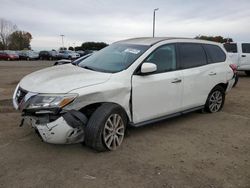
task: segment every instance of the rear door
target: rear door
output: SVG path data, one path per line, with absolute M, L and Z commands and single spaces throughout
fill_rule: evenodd
M 176 51 L 176 44 L 167 44 L 158 48 L 153 52 L 149 56 L 145 61 L 146 62 L 153 63 L 157 65 L 157 71 L 148 75 L 143 75 L 139 73 L 135 73 L 132 78 L 132 98 L 133 118 L 133 122 L 137 123 L 161 117 L 170 114 L 172 114 L 181 110 L 182 94 L 182 81 L 181 70 L 177 70 Z
M 243 68 L 245 68 L 250 70 L 250 43 L 243 43 L 241 44 L 242 52 L 240 58 L 240 66 Z
M 216 68 L 216 65 L 212 64 L 208 64 L 207 60 L 207 56 L 204 48 L 202 44 L 196 43 L 179 43 L 178 48 L 180 63 L 180 68 L 182 69 L 183 83 L 183 95 L 182 110 L 185 110 L 193 108 L 204 105 L 206 101 L 208 95 L 211 90 L 216 84 L 218 81 L 218 76 Z

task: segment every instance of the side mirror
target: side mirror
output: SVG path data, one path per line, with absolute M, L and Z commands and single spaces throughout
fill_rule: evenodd
M 141 69 L 141 73 L 144 74 L 155 72 L 157 69 L 157 65 L 153 63 L 147 62 L 146 62 L 142 64 Z

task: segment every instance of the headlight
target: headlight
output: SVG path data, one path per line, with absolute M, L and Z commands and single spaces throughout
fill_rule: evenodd
M 27 109 L 44 108 L 53 108 L 57 107 L 62 108 L 72 102 L 77 96 L 77 94 L 57 94 L 53 95 L 49 94 L 40 94 L 33 97 L 29 100 L 27 105 L 26 107 Z

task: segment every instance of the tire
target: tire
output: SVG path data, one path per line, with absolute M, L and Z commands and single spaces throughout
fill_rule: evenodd
M 29 59 L 31 58 L 27 57 L 27 61 L 31 60 Z
M 122 143 L 124 137 L 127 121 L 127 117 L 123 109 L 117 105 L 116 104 L 104 103 L 92 114 L 85 129 L 85 144 L 95 150 L 100 152 L 103 151 L 109 151 L 116 150 Z M 118 123 L 115 126 L 109 122 L 115 123 L 114 122 Z
M 10 58 L 7 58 L 8 61 L 10 61 Z
M 49 57 L 50 62 L 52 59 L 52 57 Z
M 234 82 L 233 86 L 234 88 L 237 84 L 239 80 L 239 77 L 237 73 L 235 76 L 235 84 Z
M 71 60 L 73 58 L 70 56 L 67 58 Z
M 224 88 L 220 86 L 216 86 L 209 94 L 205 105 L 205 111 L 209 112 L 210 113 L 214 113 L 219 111 L 223 108 L 225 99 L 225 90 Z
M 250 71 L 245 71 L 246 75 L 249 76 L 250 76 Z

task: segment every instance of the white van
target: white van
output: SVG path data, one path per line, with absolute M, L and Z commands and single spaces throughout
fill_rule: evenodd
M 237 65 L 237 70 L 240 71 L 245 71 L 245 72 L 249 77 L 250 75 L 250 43 L 235 43 L 231 42 L 233 43 L 225 43 L 224 46 L 232 63 Z
M 220 111 L 224 105 L 225 95 L 232 87 L 234 80 L 234 73 L 228 61 L 226 52 L 222 45 L 217 43 L 201 40 L 177 38 L 135 38 L 114 43 L 92 55 L 76 65 L 69 64 L 47 68 L 30 74 L 23 78 L 17 86 L 13 96 L 14 107 L 22 112 L 23 117 L 28 121 L 45 142 L 57 144 L 75 143 L 84 141 L 86 145 L 98 151 L 113 150 L 117 149 L 122 143 L 127 125 L 136 127 L 184 114 L 193 111 L 203 109 L 211 113 Z

